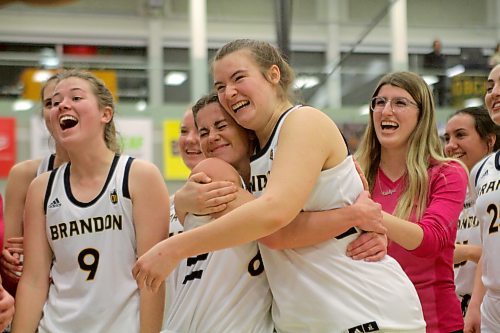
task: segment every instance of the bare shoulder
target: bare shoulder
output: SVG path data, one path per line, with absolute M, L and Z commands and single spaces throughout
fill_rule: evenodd
M 148 178 L 153 176 L 155 177 L 160 174 L 160 172 L 157 166 L 151 162 L 144 160 L 138 159 L 134 159 L 131 165 L 130 172 L 130 176 L 134 178 L 139 177 L 139 178 L 144 177 Z
M 33 180 L 36 176 L 37 170 L 41 162 L 41 159 L 35 159 L 33 160 L 26 160 L 18 163 L 14 165 L 11 169 L 9 173 L 9 178 L 13 178 L 18 180 L 22 179 L 23 180 L 29 181 Z
M 238 185 L 241 185 L 240 177 L 237 171 L 233 166 L 219 158 L 207 158 L 198 163 L 192 170 L 192 174 L 200 172 L 203 172 L 214 181 L 230 181 Z

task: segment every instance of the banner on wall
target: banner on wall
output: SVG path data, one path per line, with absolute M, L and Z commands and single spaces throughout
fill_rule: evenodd
M 188 178 L 190 171 L 185 165 L 178 149 L 178 139 L 180 135 L 181 120 L 165 120 L 163 124 L 164 164 L 164 178 L 168 180 L 184 180 Z
M 141 159 L 153 162 L 153 123 L 151 119 L 147 118 L 126 118 L 123 117 L 115 119 L 115 125 L 119 135 L 123 149 L 123 153 L 139 159 Z
M 0 178 L 6 178 L 10 170 L 15 163 L 16 159 L 16 118 L 7 117 L 9 118 L 0 117 Z
M 49 133 L 45 125 L 43 118 L 39 115 L 35 115 L 30 118 L 30 153 L 31 159 L 38 159 L 48 155 L 55 152 L 54 142 Z
M 153 124 L 150 118 L 115 118 L 115 125 L 119 135 L 118 137 L 123 148 L 123 153 L 137 158 L 147 160 L 153 162 Z M 44 124 L 43 119 L 39 116 L 33 116 L 30 121 L 31 130 L 30 137 L 31 159 L 40 158 L 49 154 L 55 152 L 54 142 Z

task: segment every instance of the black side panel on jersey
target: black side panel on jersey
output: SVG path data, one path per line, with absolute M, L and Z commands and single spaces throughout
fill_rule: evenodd
M 55 156 L 56 158 L 55 154 L 51 154 L 48 161 L 47 171 L 49 171 L 53 170 L 55 161 Z
M 480 166 L 476 174 L 476 176 L 474 182 L 474 186 L 477 186 L 477 183 L 482 170 L 484 166 L 491 156 L 487 157 L 489 158 L 485 158 L 485 159 L 481 165 Z
M 134 159 L 133 157 L 129 157 L 126 164 L 124 172 L 123 182 L 123 186 L 122 191 L 124 197 L 130 199 L 129 184 L 129 176 L 131 165 Z
M 50 171 L 50 174 L 46 190 L 44 201 L 44 212 L 46 215 L 47 211 L 48 201 L 50 196 L 53 184 L 58 168 L 54 169 L 55 170 Z

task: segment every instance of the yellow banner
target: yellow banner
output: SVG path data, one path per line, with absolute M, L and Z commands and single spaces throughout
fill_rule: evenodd
M 178 139 L 180 135 L 181 120 L 165 120 L 163 124 L 164 162 L 164 178 L 167 180 L 186 180 L 190 174 L 190 170 L 185 165 L 178 149 Z

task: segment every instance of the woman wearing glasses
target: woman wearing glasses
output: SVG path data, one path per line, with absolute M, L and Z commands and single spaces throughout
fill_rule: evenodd
M 455 293 L 453 266 L 453 252 L 457 229 L 457 222 L 465 198 L 467 182 L 467 173 L 460 163 L 444 157 L 438 135 L 434 112 L 434 103 L 429 88 L 422 78 L 415 73 L 405 72 L 398 72 L 385 75 L 378 84 L 374 92 L 370 107 L 370 120 L 358 151 L 358 160 L 367 178 L 373 200 L 382 204 L 384 218 L 383 223 L 388 228 L 387 235 L 391 241 L 388 247 L 388 253 L 398 261 L 414 284 L 419 295 L 427 325 L 427 332 L 461 332 L 463 325 L 460 303 Z

